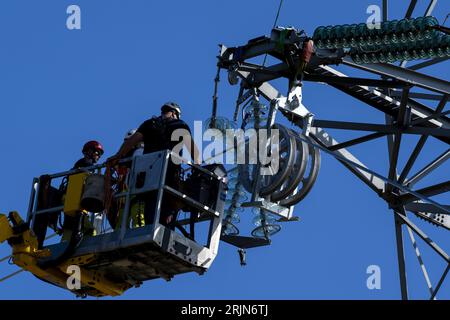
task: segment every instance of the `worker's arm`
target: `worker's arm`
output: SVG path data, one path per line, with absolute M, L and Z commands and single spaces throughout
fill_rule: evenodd
M 187 150 L 191 156 L 195 164 L 201 165 L 202 161 L 201 160 L 199 151 L 191 135 L 189 134 L 184 137 L 183 138 L 184 143 Z
M 144 137 L 143 136 L 140 132 L 137 132 L 134 134 L 125 141 L 124 142 L 117 153 L 113 156 L 108 159 L 107 162 L 114 164 L 122 158 L 138 144 L 142 142 Z

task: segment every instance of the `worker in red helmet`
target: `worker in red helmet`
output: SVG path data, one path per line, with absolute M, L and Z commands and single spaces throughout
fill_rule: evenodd
M 101 143 L 97 141 L 93 140 L 84 144 L 82 151 L 84 157 L 78 160 L 75 164 L 73 168 L 74 169 L 89 167 L 94 165 L 98 162 L 100 158 L 104 153 L 104 149 Z
M 64 215 L 64 222 L 63 229 L 70 232 L 66 232 L 63 236 L 63 240 L 67 240 L 68 237 L 71 237 L 72 230 L 76 230 L 80 222 L 80 218 L 82 218 L 82 225 L 83 233 L 87 235 L 95 235 L 98 231 L 102 216 L 98 214 L 94 214 L 94 221 L 93 225 L 87 218 L 86 220 L 86 215 L 82 215 L 75 217 Z M 85 143 L 82 148 L 83 158 L 79 159 L 73 166 L 72 170 L 90 167 L 96 164 L 104 153 L 104 149 L 101 143 L 95 140 L 92 140 Z M 66 189 L 66 181 L 63 181 L 62 189 Z

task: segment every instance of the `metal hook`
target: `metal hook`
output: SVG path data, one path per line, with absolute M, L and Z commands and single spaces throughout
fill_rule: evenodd
M 241 266 L 245 266 L 247 264 L 246 261 L 246 251 L 243 249 L 238 249 L 239 256 L 240 260 L 240 264 Z

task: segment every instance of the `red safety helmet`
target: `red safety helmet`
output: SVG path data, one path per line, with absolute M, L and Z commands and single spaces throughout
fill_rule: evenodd
M 89 150 L 98 151 L 100 155 L 103 155 L 104 151 L 102 144 L 100 142 L 93 140 L 95 141 L 90 141 L 84 144 L 82 151 L 83 154 L 89 151 Z

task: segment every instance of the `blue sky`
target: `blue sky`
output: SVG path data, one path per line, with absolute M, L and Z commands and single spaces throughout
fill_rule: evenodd
M 0 186 L 0 212 L 26 211 L 32 178 L 41 174 L 67 170 L 81 155 L 81 147 L 86 140 L 96 139 L 102 142 L 108 157 L 116 152 L 125 132 L 158 112 L 161 104 L 168 100 L 178 101 L 183 107 L 184 120 L 192 127 L 195 120 L 205 120 L 210 115 L 218 43 L 233 47 L 270 32 L 279 1 L 164 1 L 76 0 L 42 1 L 5 0 L 0 3 L 0 151 L 0 166 L 3 170 Z M 301 221 L 282 225 L 282 231 L 273 237 L 272 246 L 247 251 L 247 266 L 240 267 L 236 248 L 221 242 L 218 256 L 206 275 L 187 274 L 176 277 L 170 282 L 159 280 L 146 282 L 141 288 L 128 290 L 121 298 L 128 299 L 396 299 L 400 297 L 393 218 L 385 203 L 333 158 L 322 153 L 322 167 L 316 184 L 309 196 L 294 209 Z M 317 1 L 285 1 L 277 24 L 305 29 L 309 35 L 320 25 L 364 22 L 367 18 L 366 9 L 370 4 L 382 4 L 379 0 Z M 304 87 L 304 104 L 320 118 L 379 123 L 384 122 L 384 115 L 326 85 L 306 83 Z M 74 299 L 73 294 L 39 281 L 27 272 L 0 283 L 0 299 Z M 355 155 L 372 168 L 387 176 L 386 138 L 352 148 Z M 418 299 L 427 298 L 427 289 L 409 240 L 405 235 L 405 241 L 411 297 Z M 238 89 L 227 84 L 226 75 L 222 74 L 219 96 L 219 114 L 231 117 Z M 433 284 L 437 282 L 446 265 L 419 240 Z M 66 27 L 66 9 L 72 3 L 81 7 L 82 29 L 69 31 Z M 446 149 L 442 143 L 428 139 L 424 157 L 418 159 L 416 170 Z M 412 218 L 445 249 L 449 251 L 448 233 Z M 381 267 L 381 290 L 368 290 L 366 269 L 370 264 Z M 409 1 L 391 1 L 390 18 L 402 18 Z M 441 22 L 450 10 L 446 1 L 439 1 L 434 14 Z M 424 182 L 435 183 L 448 180 L 448 165 Z M 431 75 L 443 75 L 442 68 L 448 69 L 448 63 L 426 70 Z M 0 264 L 0 277 L 15 271 L 18 267 Z M 240 230 L 250 230 L 250 212 L 242 217 Z M 447 279 L 441 290 L 440 297 L 450 299 L 450 284 Z M 418 138 L 406 137 L 401 150 L 410 150 Z M 423 14 L 428 1 L 421 0 L 413 16 Z M 356 134 L 329 131 L 342 141 Z M 0 248 L 0 257 L 8 255 L 11 249 L 4 243 Z M 400 166 L 405 163 L 405 157 L 400 157 Z M 286 90 L 280 81 L 279 90 Z

